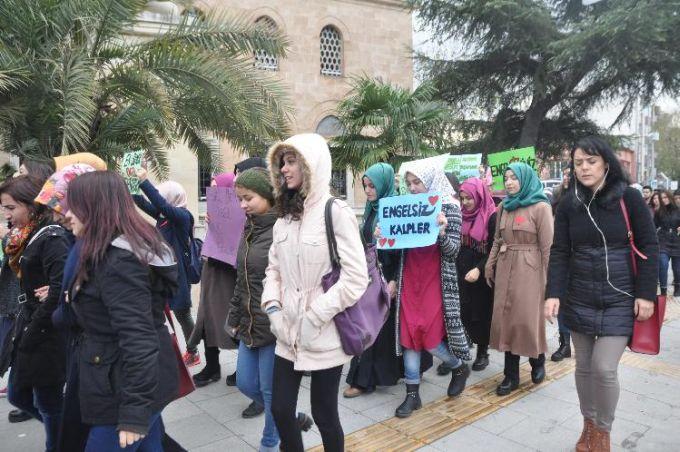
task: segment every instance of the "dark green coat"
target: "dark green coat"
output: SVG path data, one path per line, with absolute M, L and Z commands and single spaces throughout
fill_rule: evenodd
M 270 329 L 269 317 L 261 310 L 261 299 L 265 274 L 268 263 L 268 256 L 273 238 L 273 226 L 277 219 L 275 213 L 271 211 L 264 215 L 252 216 L 248 218 L 243 235 L 241 239 L 237 256 L 237 277 L 234 295 L 231 301 L 231 310 L 227 321 L 229 326 L 233 328 L 239 327 L 237 336 L 247 347 L 260 347 L 273 344 L 276 340 Z

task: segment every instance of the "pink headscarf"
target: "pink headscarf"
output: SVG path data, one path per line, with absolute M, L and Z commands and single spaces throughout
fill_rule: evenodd
M 187 195 L 185 190 L 182 185 L 174 181 L 165 181 L 156 188 L 163 198 L 170 204 L 175 207 L 186 208 L 187 204 Z
M 220 174 L 216 175 L 212 178 L 216 183 L 216 187 L 234 188 L 235 173 L 222 173 Z
M 463 205 L 462 212 L 463 219 L 462 230 L 462 234 L 467 235 L 479 242 L 485 242 L 488 238 L 488 224 L 489 218 L 496 212 L 496 207 L 488 189 L 483 181 L 477 178 L 469 178 L 461 184 L 459 191 L 464 192 L 474 199 L 475 205 L 473 210 L 468 212 Z

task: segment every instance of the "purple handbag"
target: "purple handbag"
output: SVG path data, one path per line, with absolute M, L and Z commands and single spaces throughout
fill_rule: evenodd
M 334 318 L 344 352 L 348 355 L 359 355 L 373 344 L 388 317 L 391 302 L 386 283 L 379 266 L 375 244 L 364 245 L 369 279 L 369 284 L 366 291 L 354 305 L 337 314 Z M 325 205 L 325 215 L 326 231 L 332 266 L 332 271 L 322 277 L 322 286 L 325 293 L 338 281 L 341 269 L 341 265 L 332 222 L 332 205 L 336 198 L 330 198 Z

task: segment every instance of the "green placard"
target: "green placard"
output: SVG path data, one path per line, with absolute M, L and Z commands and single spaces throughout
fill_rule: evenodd
M 122 162 L 120 166 L 122 175 L 131 194 L 140 194 L 139 186 L 140 182 L 136 174 L 136 170 L 141 169 L 143 165 L 144 151 L 133 151 L 124 154 Z
M 448 160 L 445 166 L 445 171 L 454 173 L 457 177 L 459 182 L 462 182 L 471 177 L 479 177 L 479 165 L 481 164 L 482 154 L 471 154 L 455 155 L 449 156 Z
M 534 147 L 527 147 L 525 148 L 509 150 L 491 154 L 488 155 L 488 162 L 493 178 L 493 190 L 504 190 L 504 172 L 509 164 L 518 161 L 526 163 L 536 171 L 537 162 Z

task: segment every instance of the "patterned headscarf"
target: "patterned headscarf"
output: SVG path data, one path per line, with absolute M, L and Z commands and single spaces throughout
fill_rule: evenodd
M 407 172 L 413 174 L 421 180 L 430 193 L 439 193 L 443 204 L 457 204 L 455 197 L 456 193 L 445 174 L 444 168 L 434 160 L 430 159 L 416 161 L 411 163 Z
M 63 215 L 68 212 L 67 193 L 69 183 L 77 177 L 82 174 L 95 171 L 95 168 L 87 164 L 73 164 L 67 166 L 53 174 L 44 184 L 41 191 L 35 199 L 35 202 L 46 206 L 52 210 Z
M 517 162 L 509 165 L 506 171 L 510 170 L 515 174 L 519 181 L 520 185 L 520 189 L 518 193 L 514 195 L 508 195 L 503 201 L 503 206 L 505 210 L 510 211 L 516 210 L 517 208 L 524 207 L 542 202 L 551 203 L 543 191 L 543 186 L 533 168 L 525 163 L 521 162 Z
M 186 208 L 187 204 L 187 195 L 185 190 L 182 185 L 176 182 L 172 181 L 167 181 L 160 184 L 157 188 L 162 197 L 170 204 L 175 207 Z
M 462 183 L 460 187 L 460 193 L 464 192 L 468 195 L 473 198 L 475 205 L 474 210 L 468 211 L 463 206 L 462 211 L 463 220 L 462 227 L 462 232 L 463 236 L 468 236 L 479 242 L 485 242 L 488 238 L 488 222 L 490 218 L 496 211 L 496 206 L 484 181 L 478 178 L 469 178 Z

